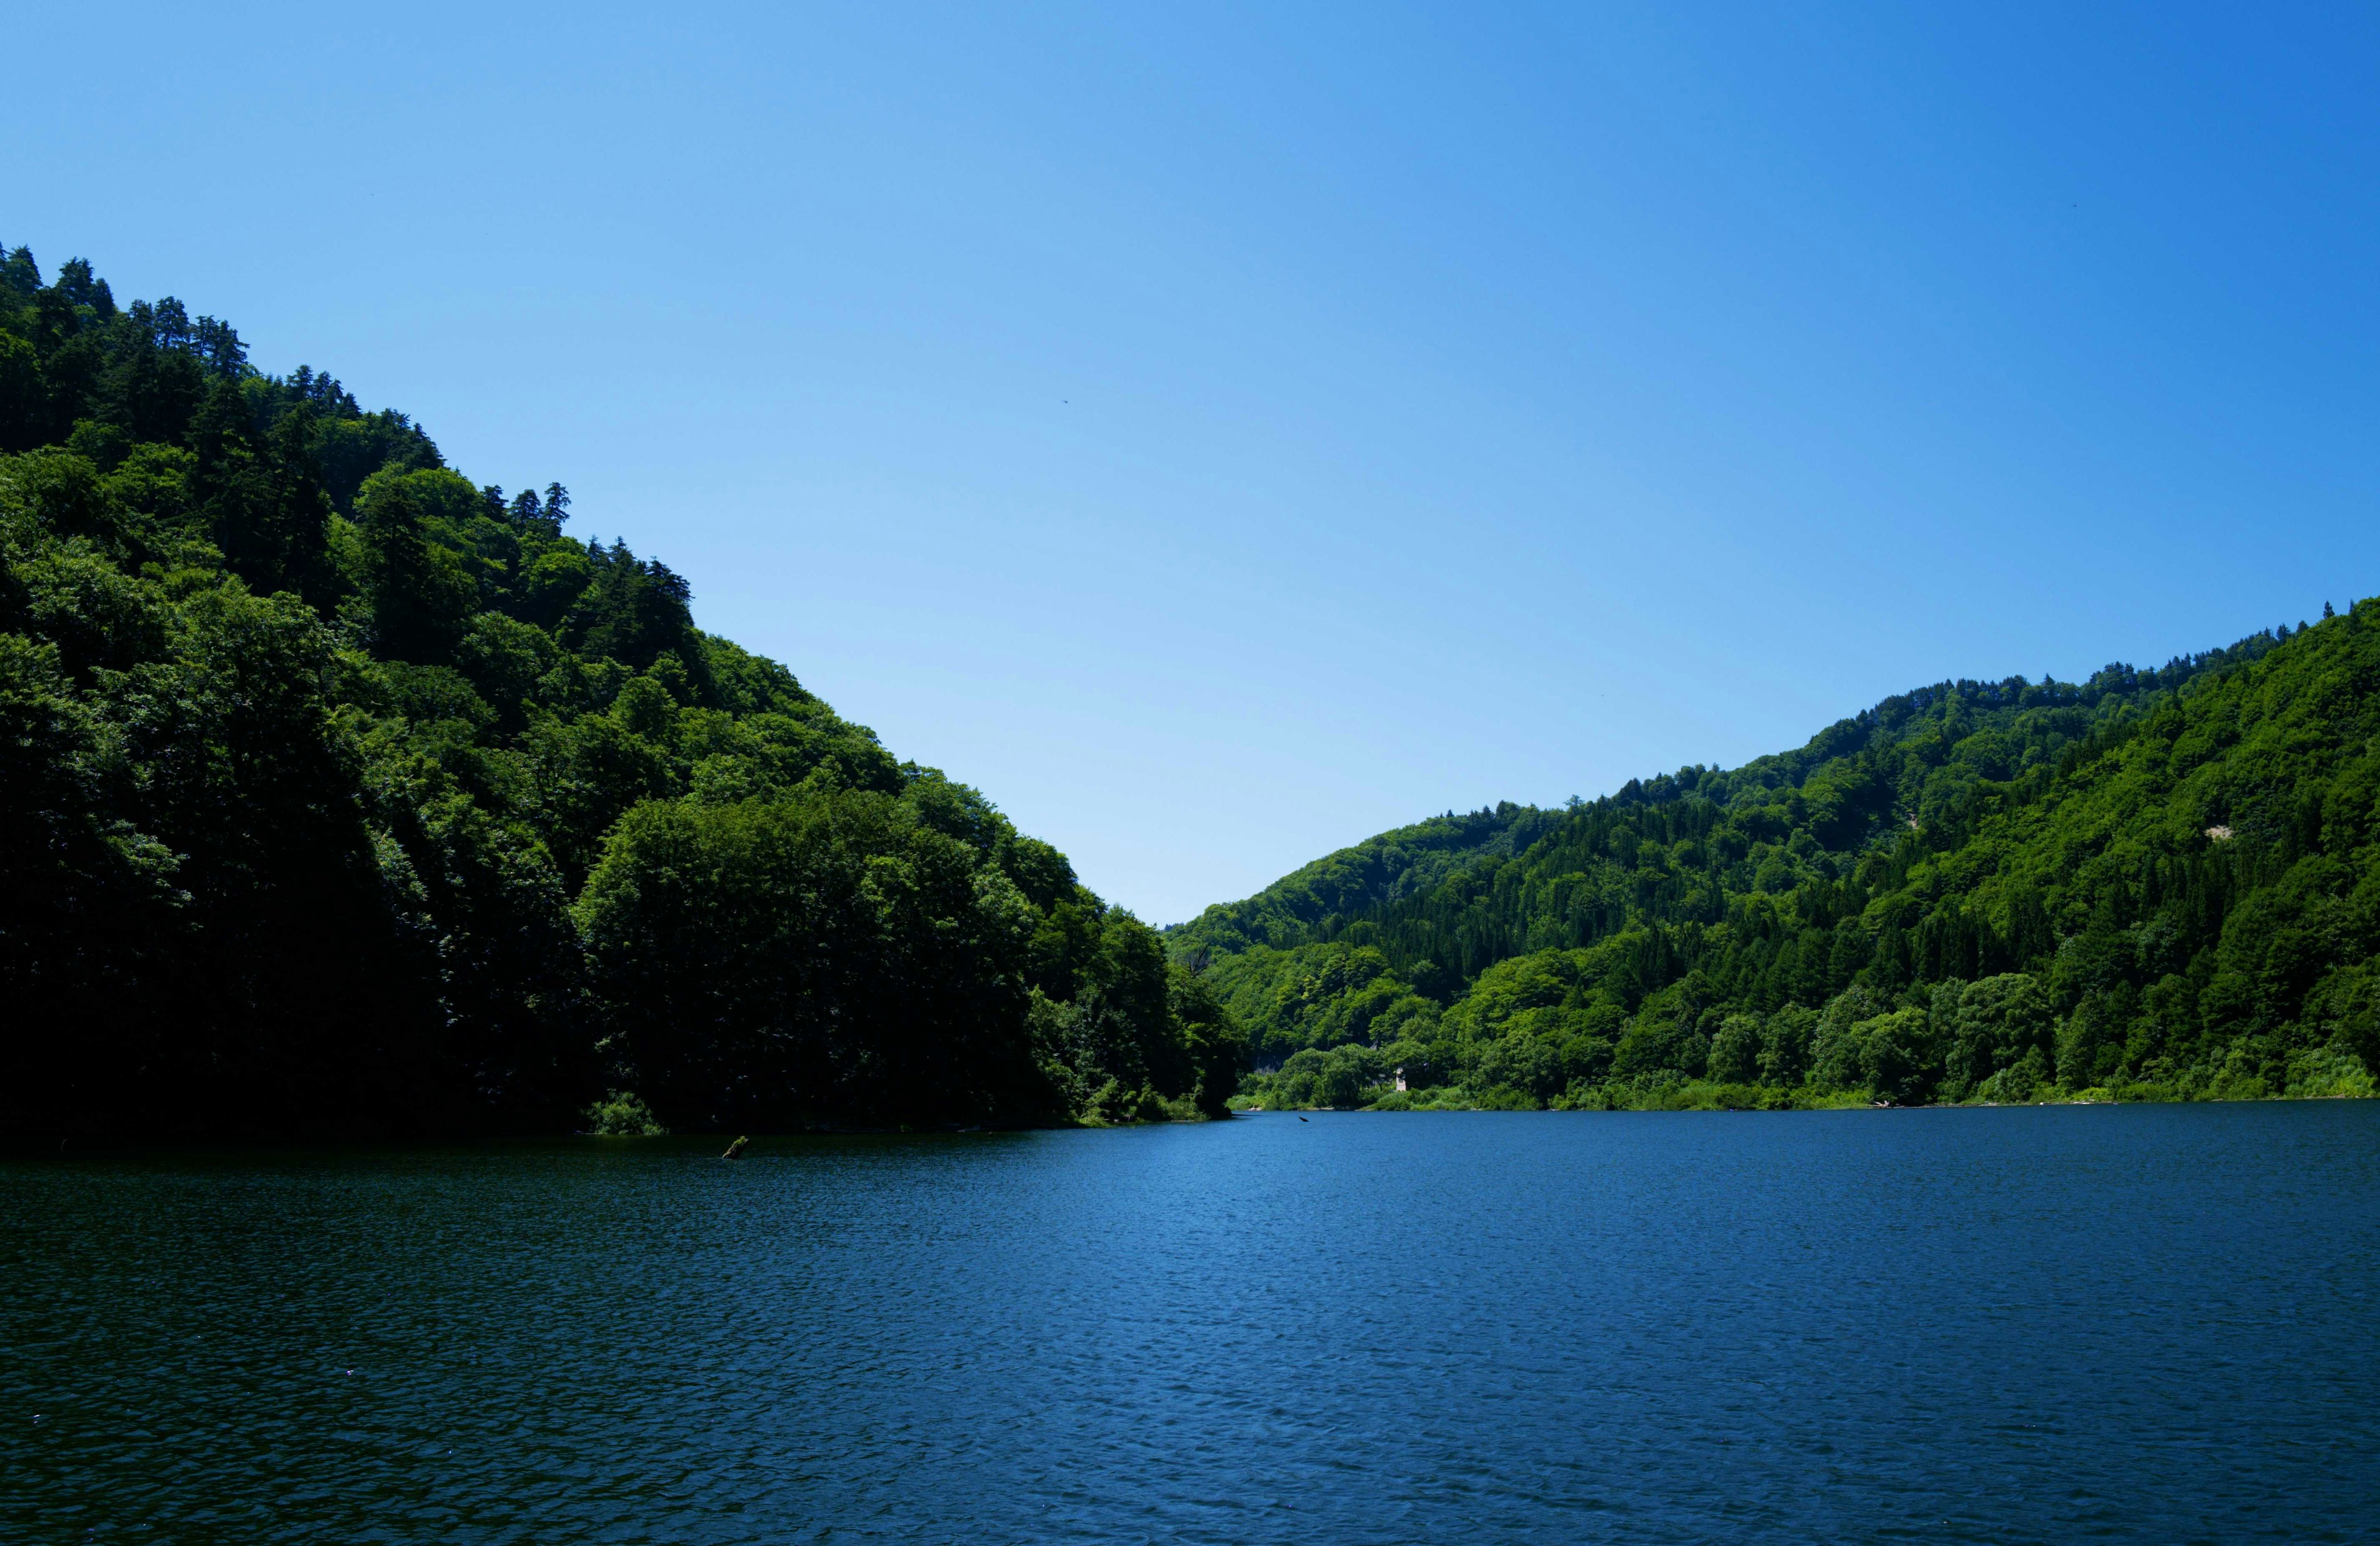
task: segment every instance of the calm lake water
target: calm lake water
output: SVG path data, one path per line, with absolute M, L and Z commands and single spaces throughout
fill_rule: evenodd
M 2380 1103 L 1787 1114 L 1271 1115 L 1185 1129 L 775 1141 L 732 1166 L 709 1143 L 605 1141 L 427 1152 L 92 1153 L 0 1160 L 0 1539 L 29 1541 L 1465 1540 L 2374 1540 L 2380 1528 Z

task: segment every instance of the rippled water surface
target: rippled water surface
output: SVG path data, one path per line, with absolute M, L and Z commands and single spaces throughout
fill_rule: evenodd
M 1191 1129 L 764 1141 L 736 1165 L 705 1143 L 613 1141 L 424 1152 L 16 1153 L 0 1166 L 0 1537 L 12 1540 L 2373 1540 L 2380 1524 L 2380 1104 L 1809 1114 L 1265 1116 Z

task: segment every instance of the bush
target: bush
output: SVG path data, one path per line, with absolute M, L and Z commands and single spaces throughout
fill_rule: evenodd
M 650 1137 L 665 1136 L 669 1129 L 659 1122 L 641 1099 L 633 1093 L 613 1091 L 602 1100 L 589 1106 L 585 1113 L 590 1135 Z

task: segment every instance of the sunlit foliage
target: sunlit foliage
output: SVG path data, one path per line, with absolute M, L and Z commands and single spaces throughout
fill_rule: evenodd
M 1506 806 L 1387 834 L 1175 931 L 1171 940 L 1247 1025 L 1261 1068 L 1247 1098 L 1292 1104 L 1574 1106 L 2196 1098 L 2373 1093 L 2380 1040 L 2380 601 L 2147 671 L 2112 665 L 2084 682 L 1949 682 L 1895 698 L 1789 753 L 1727 772 L 1693 767 L 1559 812 Z

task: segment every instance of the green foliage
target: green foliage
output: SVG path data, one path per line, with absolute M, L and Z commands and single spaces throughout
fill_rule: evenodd
M 362 558 L 362 598 L 368 606 L 374 653 L 387 658 L 435 664 L 453 660 L 468 620 L 479 609 L 479 590 L 456 550 L 435 539 L 440 526 L 453 526 L 435 515 L 457 484 L 468 498 L 468 486 L 443 468 L 402 473 L 384 469 L 365 481 L 356 504 Z
M 1353 1042 L 1378 1045 L 1410 1035 L 1426 1035 L 1439 1016 L 1439 1005 L 1418 995 L 1390 970 L 1387 960 L 1378 950 L 1325 942 L 1282 951 L 1257 946 L 1244 953 L 1212 958 L 1202 976 L 1238 1024 L 1246 1027 L 1254 1054 L 1260 1061 L 1274 1062 L 1305 1048 L 1326 1048 Z
M 666 1137 L 670 1129 L 662 1125 L 637 1093 L 614 1090 L 587 1107 L 584 1114 L 589 1135 L 607 1137 Z M 746 1141 L 739 1138 L 734 1146 L 739 1150 Z
M 1064 1114 L 1036 1075 L 1020 963 L 1033 922 L 1029 903 L 974 850 L 926 825 L 910 803 L 877 792 L 822 791 L 720 805 L 652 800 L 631 809 L 614 831 L 576 911 L 592 959 L 610 1049 L 662 1109 L 709 1129 L 737 1124 L 790 1127 L 828 1113 L 864 1120 L 1029 1121 Z
M 1382 835 L 1315 862 L 1243 902 L 1213 905 L 1184 933 L 1198 948 L 1232 954 L 1260 946 L 1287 948 L 1331 934 L 1341 920 L 1424 891 L 1468 861 L 1508 856 L 1524 847 L 1557 818 L 1550 813 L 1507 803 L 1469 815 L 1451 813 Z
M 1396 1105 L 1679 1105 L 2260 1097 L 2369 1093 L 2380 1066 L 2380 602 L 2309 627 L 2284 628 L 2149 672 L 2111 665 L 2084 684 L 1949 682 L 1888 701 L 1790 753 L 1730 771 L 1691 767 L 1560 812 L 1477 812 L 1471 831 L 1518 834 L 1510 847 L 1465 850 L 1425 881 L 1340 887 L 1322 906 L 1318 876 L 1378 876 L 1407 835 L 1391 834 L 1172 933 L 1177 959 L 1204 960 L 1255 1040 L 1250 1098 L 1307 1099 L 1289 1065 L 1307 1048 L 1373 1047 L 1405 1076 Z M 1380 1006 L 1443 1002 L 1443 1012 L 1381 1021 Z
M 46 285 L 22 248 L 0 260 L 0 982 L 13 1011 L 0 1046 L 0 1128 L 236 1132 L 685 1127 L 1183 1119 L 1223 1111 L 1246 1054 L 1223 1002 L 1144 926 L 1082 888 L 1061 853 L 1019 833 L 976 791 L 897 759 L 776 665 L 697 629 L 686 583 L 655 560 L 565 536 L 569 494 L 474 487 L 403 414 L 366 412 L 327 375 L 261 376 L 229 328 L 169 300 L 121 308 L 82 262 Z

